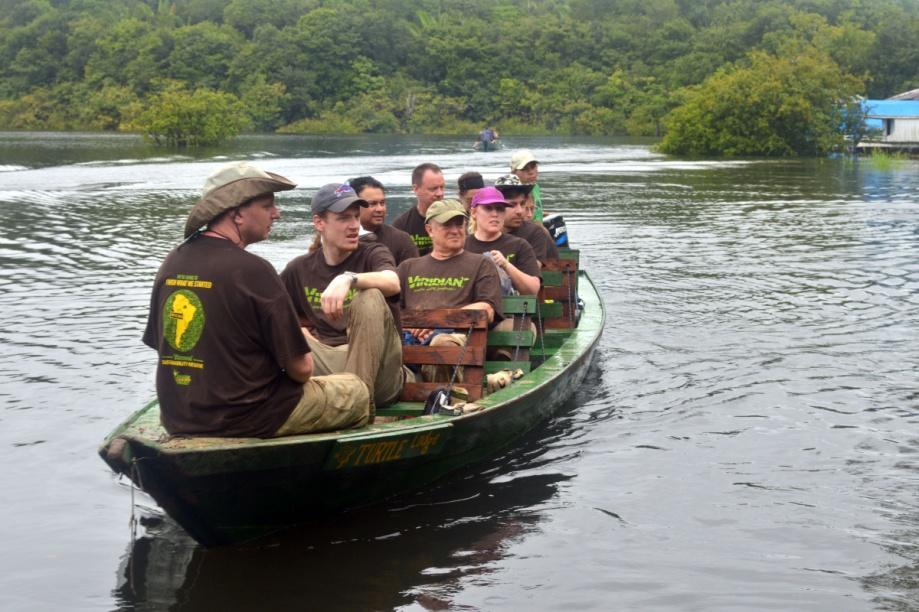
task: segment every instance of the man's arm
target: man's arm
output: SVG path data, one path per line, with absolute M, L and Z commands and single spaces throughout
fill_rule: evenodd
M 493 322 L 494 318 L 494 309 L 490 303 L 484 302 L 476 302 L 464 306 L 460 309 L 478 309 L 485 310 L 487 314 L 487 319 L 489 323 Z
M 290 378 L 302 384 L 307 382 L 312 375 L 313 369 L 313 361 L 311 353 L 308 352 L 289 359 L 285 365 L 285 370 Z
M 400 284 L 398 276 L 394 270 L 383 270 L 381 271 L 358 273 L 355 288 L 362 290 L 375 288 L 380 290 L 386 298 L 400 293 Z
M 346 297 L 352 288 L 357 290 L 372 289 L 379 289 L 386 298 L 400 293 L 400 282 L 395 270 L 383 270 L 374 272 L 365 272 L 352 275 L 344 274 L 335 277 L 321 294 L 321 304 L 324 313 L 332 319 L 336 319 L 344 315 L 344 305 Z

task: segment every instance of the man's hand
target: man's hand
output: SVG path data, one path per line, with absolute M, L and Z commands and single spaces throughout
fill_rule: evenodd
M 344 304 L 349 292 L 352 288 L 352 278 L 346 275 L 337 275 L 329 284 L 321 295 L 321 306 L 324 314 L 332 320 L 336 320 L 344 316 Z
M 424 344 L 434 331 L 433 329 L 419 328 L 407 328 L 403 331 L 407 331 L 421 343 Z

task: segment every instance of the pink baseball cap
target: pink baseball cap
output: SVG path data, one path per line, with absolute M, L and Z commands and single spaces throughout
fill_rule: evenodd
M 472 198 L 470 206 L 473 207 L 481 205 L 494 204 L 501 204 L 506 206 L 507 202 L 501 192 L 496 188 L 492 186 L 488 186 L 479 190 Z

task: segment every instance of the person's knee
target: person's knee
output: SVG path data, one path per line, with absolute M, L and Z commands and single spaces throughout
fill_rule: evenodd
M 372 410 L 370 404 L 370 392 L 366 384 L 356 374 L 344 372 L 311 379 L 320 384 L 327 409 L 340 410 L 352 413 L 356 419 L 360 420 L 359 425 L 366 423 L 367 418 Z
M 465 339 L 463 335 L 452 333 L 440 333 L 431 340 L 430 345 L 435 347 L 440 346 L 463 346 Z
M 351 302 L 351 309 L 376 308 L 388 308 L 386 304 L 385 298 L 380 290 L 375 288 L 370 288 L 357 291 Z

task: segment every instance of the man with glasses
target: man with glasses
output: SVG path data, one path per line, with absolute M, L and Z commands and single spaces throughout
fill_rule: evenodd
M 389 248 L 397 265 L 407 259 L 418 257 L 420 253 L 408 233 L 385 223 L 387 208 L 384 185 L 371 176 L 362 176 L 348 181 L 357 196 L 366 202 L 367 206 L 360 209 L 360 223 L 363 230 L 372 234 L 378 242 Z M 360 237 L 362 241 L 372 240 L 371 234 L 365 234 Z

